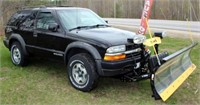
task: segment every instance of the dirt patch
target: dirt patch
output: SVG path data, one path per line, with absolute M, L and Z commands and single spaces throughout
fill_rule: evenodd
M 0 77 L 0 81 L 6 80 L 8 78 L 4 77 Z
M 1 67 L 1 70 L 0 71 L 3 72 L 9 71 L 9 68 L 7 67 Z

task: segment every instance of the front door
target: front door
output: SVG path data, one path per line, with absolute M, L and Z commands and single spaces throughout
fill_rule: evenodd
M 54 47 L 55 47 L 56 38 L 63 33 L 59 32 L 61 31 L 54 32 L 50 30 L 49 29 L 49 25 L 53 23 L 57 23 L 55 18 L 54 17 L 51 12 L 41 12 L 39 13 L 38 14 L 38 15 L 36 19 L 36 29 L 34 31 L 33 36 L 37 38 L 36 49 L 38 49 L 40 53 L 43 52 L 45 52 L 45 56 L 46 54 L 55 55 L 56 53 L 56 51 Z

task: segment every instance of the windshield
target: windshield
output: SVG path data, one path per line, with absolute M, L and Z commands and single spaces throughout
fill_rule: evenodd
M 68 9 L 64 10 L 60 10 L 59 9 L 58 14 L 61 19 L 61 21 L 65 28 L 70 30 L 71 29 L 82 26 L 91 26 L 99 24 L 107 25 L 107 23 L 97 15 L 93 12 L 91 10 L 85 9 Z

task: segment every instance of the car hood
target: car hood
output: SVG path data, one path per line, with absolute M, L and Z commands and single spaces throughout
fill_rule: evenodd
M 115 28 L 109 27 L 105 27 L 107 28 L 99 28 L 89 29 L 83 30 L 85 29 L 80 30 L 76 30 L 72 31 L 72 33 L 80 37 L 85 38 L 89 40 L 97 41 L 101 43 L 108 44 L 110 46 L 121 45 L 129 43 L 127 41 L 128 38 L 134 38 L 135 35 L 137 35 L 133 32 L 123 30 Z

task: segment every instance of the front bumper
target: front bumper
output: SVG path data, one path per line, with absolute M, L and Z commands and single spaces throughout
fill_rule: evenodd
M 139 68 L 138 64 L 140 64 L 139 60 L 133 59 L 134 58 L 130 58 L 128 59 L 117 61 L 101 61 L 102 75 L 103 76 L 115 76 L 124 74 L 133 70 L 134 69 L 135 69 Z

